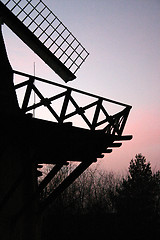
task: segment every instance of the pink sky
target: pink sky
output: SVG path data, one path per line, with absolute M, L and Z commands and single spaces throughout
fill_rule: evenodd
M 128 168 L 130 160 L 138 153 L 142 153 L 151 162 L 153 167 L 160 168 L 160 65 L 160 29 L 159 25 L 160 19 L 160 2 L 155 0 L 152 1 L 148 0 L 135 1 L 131 0 L 114 1 L 99 0 L 85 0 L 81 1 L 67 0 L 56 0 L 52 1 L 48 0 L 43 0 L 82 43 L 90 53 L 89 57 L 82 67 L 77 73 L 77 80 L 66 85 L 76 88 L 132 105 L 132 109 L 124 133 L 133 135 L 133 140 L 123 143 L 122 147 L 105 156 L 101 162 L 101 166 L 106 169 L 118 171 L 124 171 Z M 33 63 L 36 62 L 36 75 L 46 79 L 50 79 L 63 84 L 63 81 L 51 70 L 4 25 L 4 34 L 11 63 L 14 69 L 33 74 Z
M 160 169 L 160 161 L 159 157 L 160 151 L 159 146 L 160 148 L 160 113 L 155 108 L 146 110 L 148 109 L 143 110 L 139 109 L 135 110 L 133 109 L 128 120 L 125 131 L 123 131 L 127 134 L 132 132 L 133 138 L 130 142 L 123 142 L 121 148 L 114 149 L 113 153 L 106 155 L 102 164 L 105 168 L 109 168 L 110 170 L 123 171 L 127 170 L 131 159 L 134 158 L 137 153 L 142 153 L 151 164 L 152 168 L 157 170 Z

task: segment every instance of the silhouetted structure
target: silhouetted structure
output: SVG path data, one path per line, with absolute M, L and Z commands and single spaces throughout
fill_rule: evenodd
M 40 239 L 40 217 L 49 204 L 53 202 L 83 171 L 99 158 L 103 157 L 102 153 L 110 153 L 113 147 L 121 147 L 119 141 L 130 140 L 132 136 L 121 136 L 131 107 L 125 104 L 121 103 L 78 90 L 74 89 L 43 79 L 13 70 L 10 66 L 6 52 L 2 35 L 0 32 L 0 58 L 1 62 L 0 66 L 1 86 L 0 96 L 1 116 L 2 122 L 1 127 L 1 158 L 0 181 L 0 226 L 1 232 L 0 238 L 5 240 L 12 239 Z M 59 75 L 66 81 L 68 81 L 75 78 L 74 74 L 88 55 L 86 51 L 75 38 L 69 43 L 69 37 L 73 36 L 46 6 L 41 0 L 35 4 L 35 1 L 26 1 L 26 5 L 23 5 L 24 1 L 14 1 L 10 0 L 5 3 L 0 2 L 0 15 L 3 21 L 7 25 Z M 39 195 L 50 181 L 68 161 L 75 161 L 80 163 L 75 169 L 50 195 L 45 201 L 40 202 Z M 41 106 L 45 106 L 55 118 L 55 122 L 51 122 L 44 120 L 33 118 L 28 112 Z M 50 97 L 46 97 L 35 84 L 36 81 L 56 87 L 61 88 L 61 92 Z M 41 174 L 38 170 L 42 163 L 55 165 L 38 187 L 37 180 Z M 50 35 L 43 41 L 36 34 L 36 30 L 40 28 L 42 31 L 41 35 L 46 34 L 47 29 L 50 27 L 48 16 L 54 16 L 52 23 L 59 21 L 57 27 L 52 26 L 52 34 Z M 66 120 L 76 115 L 80 116 L 87 125 L 88 129 L 73 126 L 71 122 L 66 122 Z M 85 95 L 92 99 L 91 103 L 81 107 L 74 96 L 76 93 Z M 105 106 L 105 102 L 120 106 L 122 110 L 112 115 L 109 115 Z M 26 91 L 20 107 L 18 104 L 15 88 L 17 90 L 24 87 L 26 85 Z M 53 107 L 52 101 L 63 98 L 60 114 L 56 112 L 56 108 Z M 45 44 L 49 38 L 52 42 L 52 45 L 56 43 L 57 48 L 53 54 Z M 13 81 L 13 75 L 24 77 L 24 81 L 14 86 Z M 30 101 L 32 91 L 38 96 L 39 102 L 31 104 Z M 56 41 L 66 30 L 68 34 L 58 46 Z M 90 121 L 86 114 L 86 110 L 94 108 L 93 116 Z M 57 39 L 52 39 L 54 33 L 58 33 L 59 27 L 64 28 Z M 68 45 L 66 49 L 62 49 L 62 45 L 66 40 Z M 35 17 L 29 17 L 34 10 L 38 11 Z M 55 54 L 61 49 L 64 52 L 59 57 Z M 43 16 L 42 22 L 37 22 L 38 16 Z M 32 23 L 37 24 L 35 29 L 30 29 Z M 67 68 L 66 63 L 70 60 L 72 61 L 71 65 Z M 70 72 L 73 65 L 75 65 L 74 73 Z M 62 56 L 67 56 L 66 60 L 62 62 Z M 68 111 L 70 103 L 72 106 L 73 110 Z M 70 54 L 66 53 L 69 47 L 71 47 Z M 23 19 L 20 18 L 22 12 L 25 15 Z M 76 58 L 71 60 L 73 54 L 76 54 Z M 103 113 L 103 119 L 99 118 L 101 113 Z M 45 22 L 45 26 L 42 30 L 42 23 Z M 78 47 L 82 48 L 81 52 L 78 52 Z M 44 7 L 40 10 L 37 10 L 39 6 Z M 26 12 L 27 7 L 30 7 L 30 11 Z M 73 48 L 72 43 L 78 44 Z M 77 63 L 78 57 L 82 60 Z M 48 12 L 46 16 L 46 8 Z

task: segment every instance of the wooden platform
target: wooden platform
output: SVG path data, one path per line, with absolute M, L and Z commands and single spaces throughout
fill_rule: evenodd
M 107 134 L 102 130 L 97 130 L 93 131 L 86 129 L 76 127 L 72 126 L 72 123 L 67 123 L 61 124 L 44 120 L 32 118 L 28 115 L 23 115 L 18 118 L 5 120 L 5 125 L 7 129 L 4 134 L 8 136 L 9 139 L 13 139 L 19 145 L 24 144 L 31 148 L 34 153 L 35 158 L 34 160 L 39 164 L 43 163 L 48 164 L 56 164 L 69 161 L 88 162 L 86 161 L 93 162 L 97 161 L 97 158 L 101 158 L 103 157 L 102 153 L 111 152 L 113 147 L 119 147 L 122 145 L 118 141 L 129 140 L 133 137 L 131 136 L 115 136 Z

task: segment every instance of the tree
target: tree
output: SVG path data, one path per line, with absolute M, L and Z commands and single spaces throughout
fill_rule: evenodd
M 118 191 L 117 206 L 118 212 L 122 214 L 122 213 L 132 218 L 133 219 L 145 220 L 149 218 L 154 215 L 155 209 L 156 190 L 157 186 L 155 177 L 152 173 L 151 166 L 150 162 L 146 163 L 146 158 L 141 154 L 137 154 L 134 159 L 131 160 L 129 167 L 129 174 L 126 180 L 124 178 L 121 187 Z
M 89 214 L 100 215 L 108 213 L 111 213 L 115 211 L 114 206 L 114 202 L 116 191 L 116 186 L 120 185 L 119 182 L 121 181 L 119 176 L 111 172 L 109 172 L 98 169 L 97 164 L 96 167 L 90 167 L 83 173 L 58 197 L 49 210 L 55 213 L 56 216 L 57 212 L 62 212 L 67 214 L 69 213 L 74 215 L 77 214 Z M 73 170 L 75 168 L 74 164 L 70 164 L 63 167 L 58 173 L 52 180 L 44 190 L 41 197 L 45 199 Z M 47 174 L 51 169 L 50 167 L 44 169 L 44 174 Z

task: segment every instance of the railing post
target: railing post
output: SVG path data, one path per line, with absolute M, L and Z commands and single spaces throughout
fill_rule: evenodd
M 25 112 L 27 108 L 29 101 L 32 89 L 33 89 L 34 79 L 35 81 L 34 77 L 30 77 L 29 80 L 28 84 L 24 98 L 22 106 L 22 110 Z
M 59 122 L 59 123 L 63 123 L 63 122 L 65 118 L 65 116 L 67 109 L 71 94 L 71 89 L 67 89 L 63 104 L 61 111 Z
M 123 120 L 119 129 L 120 132 L 120 136 L 121 135 L 123 131 L 128 117 L 131 107 L 126 107 L 126 109 L 124 111 Z
M 100 112 L 102 104 L 102 100 L 103 101 L 100 97 L 100 99 L 98 99 L 96 108 L 93 119 L 92 124 L 91 130 L 95 130 L 98 119 Z

